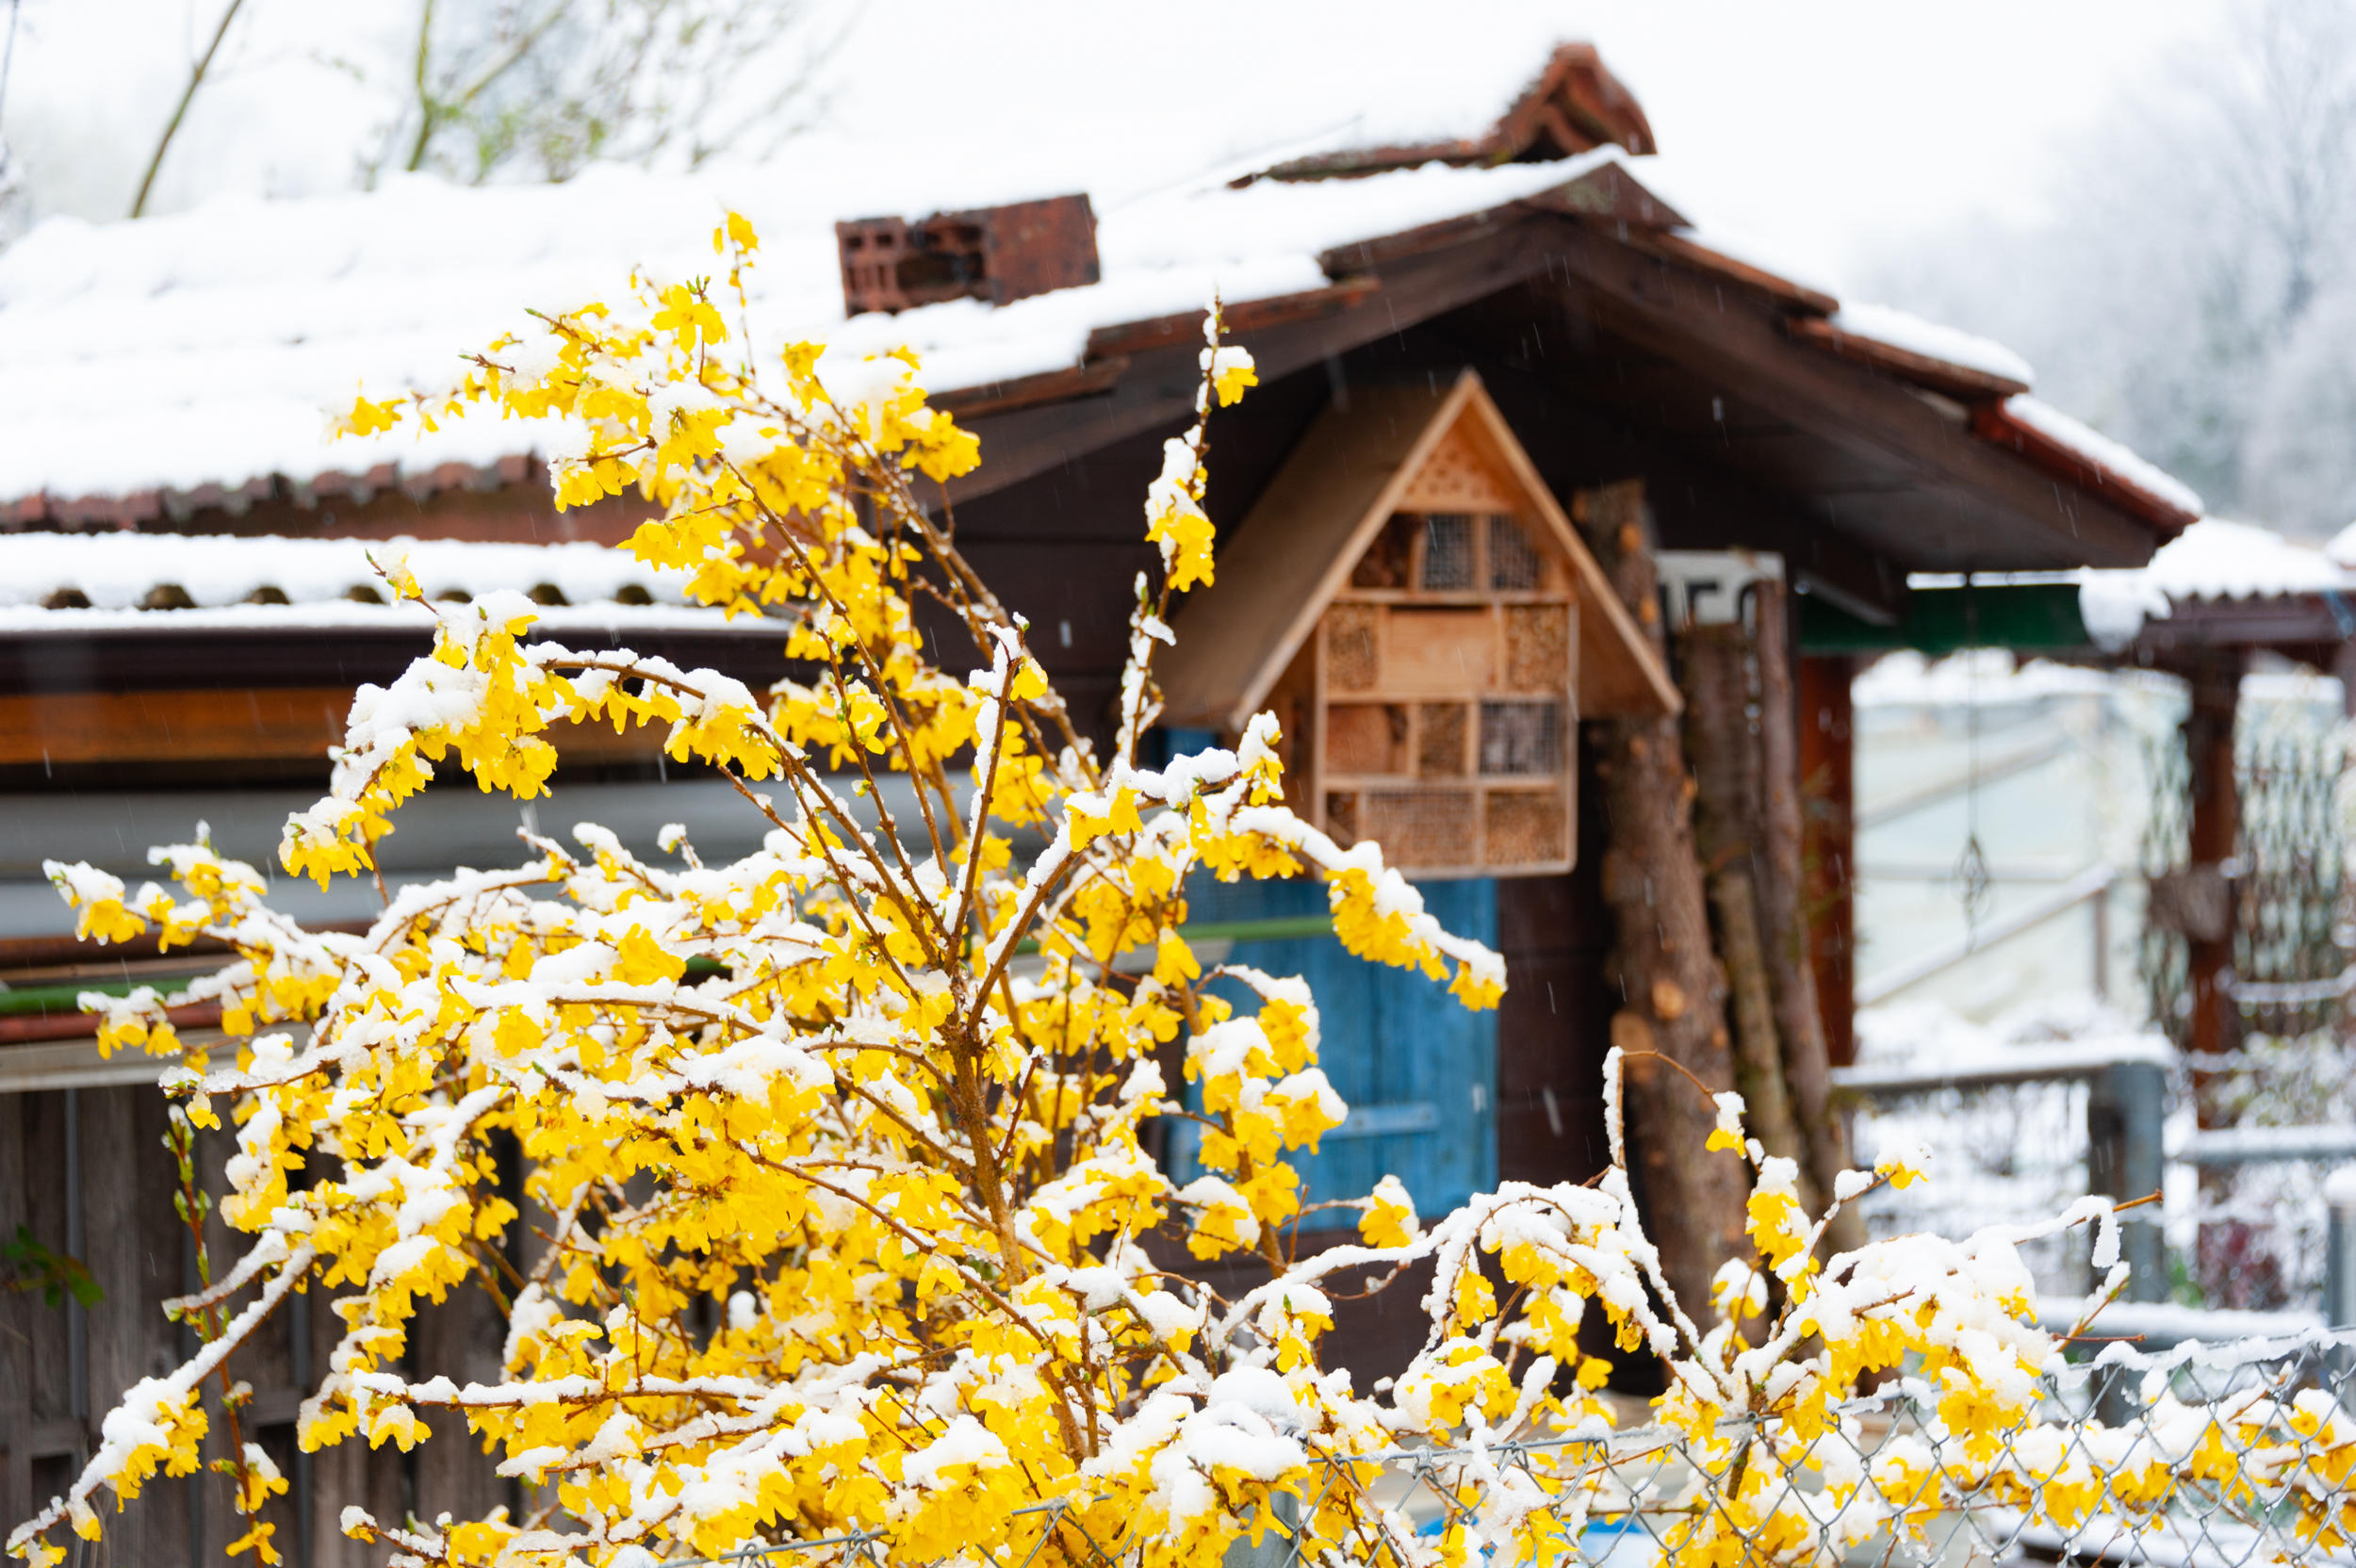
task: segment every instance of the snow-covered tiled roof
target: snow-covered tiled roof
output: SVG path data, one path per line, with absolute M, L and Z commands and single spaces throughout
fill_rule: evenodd
M 124 629 L 417 629 L 426 623 L 415 607 L 388 604 L 374 564 L 404 561 L 430 597 L 473 599 L 499 588 L 527 593 L 543 604 L 538 630 L 555 635 L 578 628 L 711 631 L 729 625 L 722 612 L 687 602 L 680 573 L 652 568 L 617 550 L 588 543 L 529 544 L 155 534 L 150 533 L 0 533 L 0 635 L 88 633 Z
M 1474 142 L 1494 131 L 1562 57 L 1530 37 L 1453 26 L 1410 49 L 1369 46 L 1257 105 L 1240 127 L 1186 126 L 1156 141 L 1144 110 L 1105 101 L 1103 137 L 1043 136 L 1044 115 L 1075 116 L 1112 90 L 1091 78 L 1058 84 L 1045 57 L 1020 66 L 1073 101 L 1045 106 L 1022 90 L 966 96 L 953 139 L 878 131 L 797 144 L 790 158 L 679 177 L 600 167 L 562 187 L 457 188 L 422 177 L 398 177 L 372 193 L 288 202 L 227 201 L 172 217 L 100 225 L 52 220 L 0 257 L 0 521 L 35 526 L 240 506 L 282 484 L 303 498 L 402 482 L 419 494 L 487 473 L 513 483 L 527 471 L 532 432 L 489 418 L 331 443 L 324 411 L 349 408 L 354 393 L 442 388 L 457 377 L 461 354 L 525 323 L 527 308 L 564 309 L 613 292 L 631 268 L 663 280 L 709 273 L 712 227 L 725 209 L 744 210 L 763 236 L 750 324 L 767 341 L 817 336 L 857 350 L 917 348 L 935 393 L 989 385 L 1082 364 L 1093 331 L 1196 309 L 1215 287 L 1232 303 L 1305 293 L 1333 284 L 1320 257 L 1350 246 L 1530 200 L 1617 165 L 1642 186 L 1658 163 L 1608 146 L 1561 160 L 1464 168 L 1439 162 L 1347 179 L 1236 181 L 1254 172 L 1363 149 Z M 908 216 L 1085 189 L 1097 206 L 1101 282 L 993 307 L 970 299 L 845 321 L 834 221 L 885 212 Z M 1788 279 L 1721 236 L 1687 229 L 1679 255 L 1776 288 L 1800 314 L 1830 315 L 1825 347 L 1885 346 L 1875 367 L 1936 388 L 2019 389 L 2029 368 L 2000 347 Z M 2130 503 L 2166 524 L 2198 515 L 2197 498 L 2091 433 L 2056 433 L 2029 408 L 2007 430 L 2068 450 L 2075 469 L 2120 475 Z
M 210 535 L 26 532 L 0 536 L 0 609 L 38 604 L 69 592 L 95 610 L 144 608 L 159 588 L 176 589 L 188 609 L 257 602 L 303 604 L 347 600 L 358 590 L 377 597 L 383 586 L 375 564 L 404 561 L 428 596 L 474 598 L 495 589 L 548 590 L 550 602 L 582 604 L 600 601 L 684 604 L 683 573 L 652 567 L 621 551 L 588 543 L 547 544 Z
M 916 347 L 936 391 L 984 384 L 1077 364 L 1092 329 L 1198 308 L 1215 287 L 1238 302 L 1325 287 L 1321 251 L 1513 203 L 1562 185 L 1620 155 L 1612 148 L 1573 161 L 1469 170 L 1438 165 L 1344 181 L 1198 187 L 1165 192 L 1099 215 L 1102 283 L 995 306 L 962 300 L 845 322 L 833 220 L 867 210 L 864 201 L 813 206 L 794 170 L 752 170 L 679 178 L 600 169 L 559 188 L 456 188 L 427 178 L 403 178 L 374 193 L 307 202 L 219 204 L 187 215 L 105 225 L 52 220 L 0 257 L 0 500 L 237 486 L 265 476 L 490 465 L 529 446 L 521 429 L 490 419 L 454 421 L 422 439 L 404 432 L 331 443 L 324 410 L 349 407 L 355 392 L 443 387 L 458 378 L 461 353 L 527 322 L 526 308 L 564 309 L 610 294 L 633 266 L 660 278 L 709 273 L 712 227 L 730 205 L 746 212 L 764 239 L 753 283 L 753 331 L 775 340 L 820 336 L 860 349 Z
M 2148 620 L 2167 619 L 2177 603 L 2277 598 L 2327 594 L 2356 594 L 2356 571 L 2331 553 L 2341 541 L 2323 548 L 2294 541 L 2263 526 L 2207 516 L 2158 550 L 2147 566 L 2127 570 L 2101 570 L 2086 572 L 2080 587 L 2080 615 L 2098 645 L 2116 650 L 2131 642 Z
M 1994 380 L 2017 382 L 2024 387 L 2034 383 L 2034 372 L 2026 360 L 2000 343 L 1892 307 L 1862 302 L 1845 302 L 1828 319 L 1832 330 L 1944 363 L 1977 371 Z
M 2202 515 L 2202 498 L 2188 486 L 2130 449 L 2058 409 L 2030 396 L 2021 395 L 2004 400 L 2001 410 L 2006 417 L 2031 429 L 2056 445 L 2081 456 L 2097 468 L 2195 518 Z

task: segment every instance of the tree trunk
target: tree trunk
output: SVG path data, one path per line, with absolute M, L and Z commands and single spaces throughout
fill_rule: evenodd
M 1808 1155 L 1805 1163 L 1821 1194 L 1830 1194 L 1838 1175 L 1852 1164 L 1846 1122 L 1832 1103 L 1828 1040 L 1811 958 L 1803 893 L 1805 825 L 1801 806 L 1798 732 L 1788 595 L 1782 582 L 1761 581 L 1755 590 L 1761 794 L 1759 868 L 1759 906 L 1793 1116 Z M 1831 1252 L 1850 1251 L 1867 1240 L 1861 1215 L 1850 1209 L 1836 1218 L 1824 1241 Z
M 1599 775 L 1609 826 L 1601 890 L 1615 922 L 1614 969 L 1624 1001 L 1612 1024 L 1612 1042 L 1628 1052 L 1657 1052 L 1667 1062 L 1640 1055 L 1627 1064 L 1631 1140 L 1666 1278 L 1690 1314 L 1707 1319 L 1710 1282 L 1722 1264 L 1749 1250 L 1742 1232 L 1748 1184 L 1740 1160 L 1704 1149 L 1715 1119 L 1714 1106 L 1669 1063 L 1676 1063 L 1715 1093 L 1733 1086 L 1729 1043 L 1690 816 L 1691 789 L 1675 718 L 1601 720 Z M 1662 644 L 1649 524 L 1640 482 L 1629 482 L 1579 495 L 1575 510 L 1615 589 L 1659 652 Z
M 1749 728 L 1749 641 L 1740 623 L 1691 627 L 1680 631 L 1680 686 L 1686 699 L 1686 743 L 1695 780 L 1694 837 L 1732 1002 L 1735 1086 L 1746 1102 L 1748 1129 L 1771 1156 L 1792 1160 L 1800 1168 L 1802 1202 L 1813 1211 L 1821 1192 L 1786 1089 L 1785 1070 L 1752 860 L 1759 834 L 1759 753 Z

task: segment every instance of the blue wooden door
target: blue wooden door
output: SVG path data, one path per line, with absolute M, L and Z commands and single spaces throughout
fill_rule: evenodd
M 1349 1121 L 1323 1137 L 1318 1153 L 1295 1152 L 1305 1201 L 1364 1197 L 1384 1173 L 1399 1176 L 1427 1217 L 1444 1214 L 1496 1184 L 1496 1010 L 1472 1013 L 1448 994 L 1444 982 L 1353 957 L 1328 934 L 1317 938 L 1235 941 L 1227 960 L 1307 980 L 1321 1012 L 1320 1065 L 1351 1111 Z M 1210 924 L 1319 914 L 1328 908 L 1324 885 L 1315 880 L 1223 884 L 1203 875 L 1188 886 L 1189 924 Z M 1492 880 L 1471 879 L 1418 884 L 1428 909 L 1450 931 L 1489 944 L 1497 941 L 1497 899 Z M 1181 1135 L 1172 1142 L 1174 1173 L 1182 1183 L 1196 1174 L 1192 1138 Z M 1248 989 L 1224 980 L 1219 988 L 1246 1011 L 1255 1004 Z M 1329 1222 L 1352 1223 L 1346 1214 Z

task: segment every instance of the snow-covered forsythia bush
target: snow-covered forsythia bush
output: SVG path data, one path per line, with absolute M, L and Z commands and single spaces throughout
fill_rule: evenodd
M 1822 1266 L 1789 1161 L 1762 1159 L 1726 1096 L 1718 1143 L 1757 1163 L 1756 1266 L 1729 1265 L 1714 1328 L 1672 1299 L 1631 1202 L 1611 1064 L 1614 1167 L 1595 1187 L 1509 1185 L 1425 1230 L 1396 1180 L 1346 1205 L 1361 1243 L 1301 1253 L 1301 1194 L 1285 1151 L 1315 1146 L 1347 1111 L 1317 1068 L 1318 1009 L 1301 982 L 1229 966 L 1252 1004 L 1217 997 L 1184 934 L 1188 877 L 1323 876 L 1341 941 L 1366 959 L 1422 970 L 1477 1008 L 1500 995 L 1500 959 L 1441 930 L 1371 844 L 1339 848 L 1284 807 L 1272 719 L 1256 719 L 1237 749 L 1141 766 L 1171 596 L 1213 577 L 1203 424 L 1173 442 L 1145 505 L 1163 580 L 1140 580 L 1112 755 L 1096 757 L 1004 611 L 912 487 L 972 469 L 976 443 L 927 406 L 909 356 L 841 361 L 806 343 L 759 360 L 730 335 L 720 291 L 689 284 L 577 310 L 491 346 L 456 394 L 352 409 L 359 429 L 493 408 L 588 443 L 552 466 L 564 505 L 638 487 L 664 508 L 630 544 L 641 559 L 691 572 L 700 600 L 777 618 L 796 675 L 763 695 L 709 671 L 524 640 L 534 607 L 516 594 L 430 604 L 396 563 L 387 580 L 439 624 L 434 654 L 355 702 L 329 798 L 288 822 L 281 856 L 295 873 L 365 874 L 399 805 L 452 758 L 485 788 L 534 795 L 557 760 L 546 732 L 566 719 L 666 726 L 669 755 L 713 763 L 768 825 L 761 851 L 734 864 L 642 862 L 597 826 L 530 843 L 526 864 L 401 891 L 366 936 L 307 932 L 263 904 L 261 877 L 197 842 L 159 850 L 186 898 L 54 866 L 89 935 L 221 938 L 240 958 L 184 994 L 222 1005 L 234 1064 L 182 1047 L 152 992 L 108 1002 L 101 1045 L 167 1055 L 184 1172 L 195 1126 L 237 1125 L 221 1215 L 252 1239 L 242 1258 L 173 1309 L 204 1343 L 193 1361 L 127 1392 L 84 1475 L 10 1539 L 17 1555 L 56 1562 L 60 1528 L 99 1534 L 98 1496 L 195 1472 L 210 1424 L 251 1552 L 279 1558 L 259 1507 L 286 1483 L 204 1384 L 295 1290 L 324 1294 L 346 1327 L 299 1441 L 483 1442 L 533 1498 L 524 1518 L 393 1520 L 344 1508 L 343 1528 L 410 1564 L 643 1564 L 762 1541 L 874 1539 L 892 1562 L 1211 1564 L 1293 1493 L 1311 1559 L 1464 1566 L 1490 1542 L 1530 1560 L 1553 1556 L 1621 1492 L 1600 1464 L 1602 1364 L 1576 1343 L 1585 1311 L 1671 1370 L 1661 1411 L 1718 1502 L 1678 1507 L 1664 1526 L 1680 1562 L 1780 1561 L 1924 1520 L 1961 1488 L 2052 1496 L 2021 1435 L 2054 1344 L 2030 1323 L 2029 1282 L 2005 1239 L 1892 1241 Z M 1320 1361 L 1332 1284 L 1432 1264 L 1426 1347 L 1379 1397 Z M 1868 1471 L 1818 1441 L 1863 1377 L 1912 1358 L 1955 1443 L 1893 1447 Z M 418 1306 L 457 1290 L 487 1293 L 507 1323 L 502 1380 L 462 1387 L 401 1371 Z M 1444 1532 L 1421 1537 L 1374 1500 L 1369 1456 L 1421 1443 L 1465 1448 Z M 1253 1254 L 1271 1282 L 1227 1300 L 1148 1258 L 1157 1233 L 1166 1258 Z M 1207 1175 L 1176 1189 L 1139 1143 L 1149 1117 L 1193 1118 Z M 962 678 L 934 665 L 915 619 L 921 599 L 965 626 L 979 667 Z M 1198 415 L 1252 384 L 1250 358 L 1221 342 L 1211 312 Z M 1528 1471 L 1481 1456 L 1499 1439 L 1577 1433 Z M 755 242 L 735 218 L 714 238 L 734 283 Z M 503 1196 L 498 1148 L 519 1149 L 528 1215 Z M 2168 1495 L 2174 1460 L 2148 1457 L 2151 1506 Z M 1154 1065 L 1177 1041 L 1191 1095 Z M 2084 1450 L 2045 1447 L 2058 1486 Z

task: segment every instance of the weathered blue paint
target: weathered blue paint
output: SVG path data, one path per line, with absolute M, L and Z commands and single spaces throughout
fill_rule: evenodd
M 1384 1173 L 1400 1177 L 1427 1217 L 1445 1213 L 1496 1184 L 1497 1011 L 1471 1013 L 1448 994 L 1444 982 L 1353 957 L 1333 937 L 1235 943 L 1228 961 L 1306 979 L 1320 1007 L 1320 1063 L 1335 1089 L 1353 1109 L 1350 1121 L 1323 1138 L 1318 1153 L 1295 1152 L 1305 1201 L 1363 1197 Z M 1328 908 L 1324 886 L 1316 880 L 1223 883 L 1200 875 L 1188 887 L 1189 921 L 1231 922 L 1317 914 Z M 1495 882 L 1472 879 L 1418 884 L 1429 910 L 1450 931 L 1495 946 L 1498 935 Z M 1210 730 L 1165 729 L 1157 762 L 1197 752 L 1217 743 Z M 1190 1125 L 1172 1140 L 1173 1174 L 1182 1184 L 1199 1173 Z M 1219 982 L 1219 991 L 1246 1010 L 1254 1005 L 1247 989 L 1233 982 Z
M 1228 960 L 1307 980 L 1320 1007 L 1321 1064 L 1335 1089 L 1353 1108 L 1352 1121 L 1324 1137 L 1317 1153 L 1296 1152 L 1305 1201 L 1363 1197 L 1386 1172 L 1400 1177 L 1427 1216 L 1447 1212 L 1496 1183 L 1496 1012 L 1470 1013 L 1448 994 L 1444 982 L 1353 957 L 1333 938 L 1235 943 Z M 1222 922 L 1312 914 L 1326 907 L 1323 885 L 1310 880 L 1222 884 L 1204 876 L 1188 887 L 1189 919 Z M 1428 909 L 1452 932 L 1495 945 L 1497 934 L 1495 883 L 1477 879 L 1420 884 Z M 1181 1140 L 1178 1178 L 1192 1179 L 1191 1140 Z M 1219 989 L 1248 1009 L 1251 994 L 1235 982 L 1219 982 Z
M 1154 760 L 1155 765 L 1165 765 L 1170 759 L 1181 756 L 1189 756 L 1216 746 L 1218 738 L 1215 732 L 1207 729 L 1162 728 L 1149 734 L 1140 749 L 1152 756 L 1151 749 L 1157 741 L 1161 748 Z

